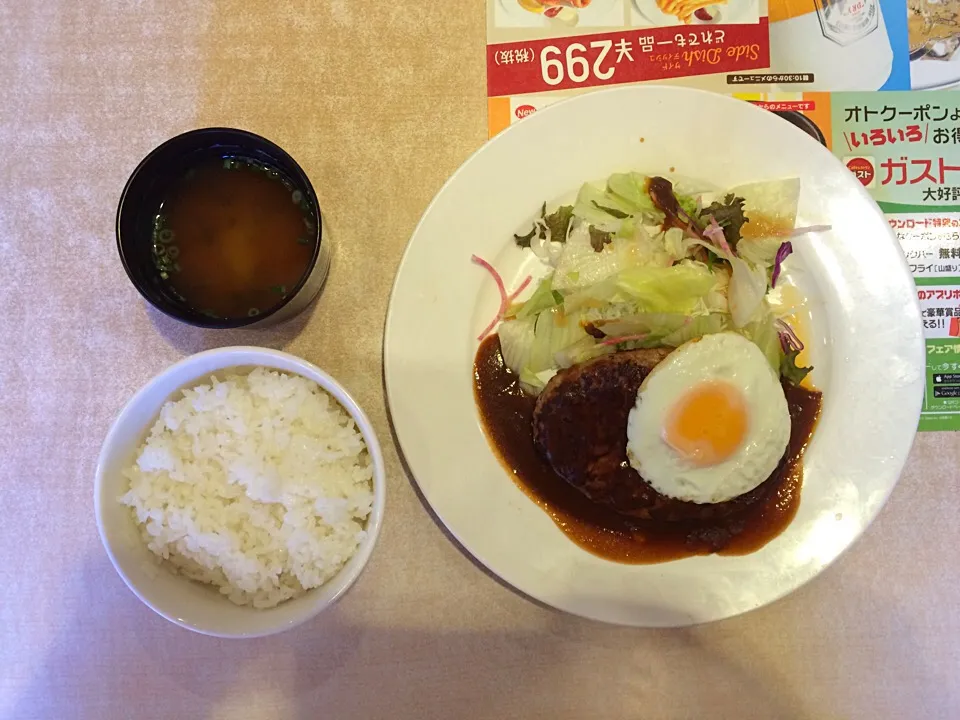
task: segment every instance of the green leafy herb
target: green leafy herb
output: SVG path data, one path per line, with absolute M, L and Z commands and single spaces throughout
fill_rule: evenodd
M 675 193 L 679 206 L 694 222 L 700 229 L 703 229 L 703 223 L 698 221 L 697 198 L 694 196 L 687 196 Z
M 737 242 L 741 239 L 742 226 L 750 220 L 744 214 L 744 198 L 738 197 L 731 193 L 724 198 L 723 203 L 715 202 L 700 211 L 700 218 L 707 218 L 712 215 L 723 229 L 725 238 L 730 246 L 735 250 Z
M 562 235 L 558 237 L 554 230 L 553 222 L 558 228 L 563 220 L 561 212 L 566 208 L 561 207 L 550 216 L 546 216 L 546 201 L 541 205 L 540 219 L 535 221 L 530 231 L 525 235 L 514 234 L 514 241 L 519 248 L 530 248 L 532 240 L 536 237 L 542 240 L 546 239 L 549 228 L 553 239 L 564 243 L 566 239 L 566 230 L 572 215 L 572 207 L 568 206 L 570 211 L 567 215 L 565 223 L 562 228 Z
M 784 354 L 781 359 L 780 368 L 780 375 L 793 385 L 799 385 L 808 374 L 812 371 L 813 367 L 802 367 L 797 365 L 798 350 L 793 350 Z
M 553 213 L 543 216 L 543 224 L 550 230 L 551 240 L 562 243 L 566 241 L 569 226 L 573 216 L 573 205 L 559 206 Z
M 610 232 L 600 230 L 593 226 L 589 226 L 589 231 L 591 246 L 595 252 L 599 253 L 603 250 L 605 245 L 609 244 L 612 240 L 612 233 Z
M 554 290 L 553 289 L 552 294 L 556 304 L 561 304 L 564 302 L 564 298 L 563 294 L 558 291 Z
M 630 216 L 628 213 L 621 211 L 615 208 L 612 208 L 601 205 L 595 200 L 591 203 L 602 211 L 610 215 L 615 218 L 620 219 L 624 219 Z
M 536 234 L 538 226 L 536 224 L 529 232 L 529 233 L 523 236 L 515 234 L 513 237 L 518 247 L 523 248 L 529 248 L 532 240 Z

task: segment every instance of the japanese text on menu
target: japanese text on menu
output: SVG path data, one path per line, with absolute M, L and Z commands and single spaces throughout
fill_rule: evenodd
M 960 430 L 960 211 L 960 95 L 953 93 L 864 93 L 833 96 L 834 150 L 880 203 L 901 246 L 916 283 L 927 347 L 927 379 L 920 430 Z

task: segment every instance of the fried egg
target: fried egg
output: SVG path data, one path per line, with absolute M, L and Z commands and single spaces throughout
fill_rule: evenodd
M 627 454 L 630 464 L 657 492 L 675 499 L 697 503 L 720 503 L 755 489 L 774 472 L 786 450 L 791 435 L 791 418 L 779 378 L 757 346 L 737 333 L 722 332 L 683 344 L 653 369 L 641 386 L 627 423 Z

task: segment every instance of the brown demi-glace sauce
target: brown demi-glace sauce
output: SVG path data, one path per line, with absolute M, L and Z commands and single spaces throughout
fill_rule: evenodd
M 533 442 L 532 419 L 536 400 L 522 391 L 517 377 L 503 364 L 498 336 L 493 335 L 482 342 L 475 357 L 474 376 L 475 395 L 485 431 L 499 458 L 520 488 L 549 515 L 563 532 L 580 547 L 609 560 L 635 564 L 655 563 L 714 552 L 725 555 L 743 555 L 759 549 L 783 531 L 795 516 L 799 505 L 802 480 L 801 456 L 812 434 L 821 409 L 821 394 L 807 389 L 784 385 L 792 426 L 786 461 L 770 480 L 768 495 L 736 515 L 713 521 L 666 523 L 629 518 L 592 502 L 557 475 L 536 450 Z M 722 549 L 716 550 L 703 538 L 724 537 Z

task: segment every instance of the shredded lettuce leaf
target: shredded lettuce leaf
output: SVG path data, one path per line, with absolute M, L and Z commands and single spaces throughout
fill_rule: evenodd
M 582 288 L 565 296 L 564 301 L 564 307 L 567 312 L 572 312 L 589 309 L 594 309 L 606 307 L 622 299 L 618 290 L 615 275 L 601 281 Z
M 581 187 L 573 208 L 573 213 L 575 217 L 604 231 L 616 233 L 625 219 L 639 212 L 636 208 L 617 197 L 594 185 L 587 183 Z M 607 210 L 613 210 L 616 214 L 612 214 Z
M 498 329 L 502 357 L 508 368 L 519 374 L 523 368 L 527 367 L 532 353 L 535 336 L 535 318 L 530 317 L 523 320 L 511 320 L 501 323 Z
M 542 312 L 537 316 L 533 344 L 527 366 L 530 370 L 536 373 L 555 367 L 554 355 L 560 350 L 576 342 L 587 335 L 581 324 L 579 315 L 566 315 L 560 306 Z
M 662 345 L 670 347 L 677 347 L 688 341 L 710 334 L 721 332 L 727 328 L 727 316 L 719 313 L 709 314 L 692 318 L 675 331 L 665 336 L 661 340 Z
M 639 235 L 637 221 L 632 216 L 624 219 L 620 227 L 613 237 L 616 239 L 624 239 L 629 240 L 633 239 Z
M 576 342 L 562 349 L 555 354 L 555 361 L 560 368 L 566 368 L 615 351 L 615 347 L 601 345 L 594 339 L 587 335 Z
M 682 228 L 669 228 L 663 235 L 663 242 L 665 251 L 669 254 L 674 261 L 678 261 L 688 257 L 692 248 L 697 244 L 696 238 L 688 237 Z
M 527 368 L 522 368 L 519 373 L 519 379 L 522 387 L 526 393 L 533 395 L 538 395 L 543 389 L 556 372 L 555 370 L 549 370 L 538 373 L 534 373 Z
M 728 298 L 731 315 L 735 327 L 741 328 L 753 320 L 759 311 L 767 290 L 767 273 L 762 269 L 756 267 L 737 257 L 730 257 L 732 272 L 729 288 Z
M 729 191 L 745 200 L 744 208 L 746 216 L 762 217 L 775 225 L 791 229 L 795 227 L 801 186 L 799 177 L 779 180 L 752 183 L 739 186 Z M 744 226 L 744 233 L 748 237 L 760 231 L 755 227 Z
M 569 316 L 565 314 L 560 306 L 554 306 L 534 316 L 502 322 L 498 330 L 504 362 L 511 370 L 519 375 L 524 371 L 535 374 L 556 368 L 555 356 L 557 352 L 588 336 L 582 326 L 578 315 Z
M 729 307 L 735 328 L 742 328 L 756 318 L 768 288 L 768 276 L 765 270 L 721 249 L 698 240 L 700 245 L 709 249 L 729 263 L 732 271 L 727 294 Z
M 744 238 L 737 244 L 737 254 L 746 261 L 765 269 L 772 269 L 778 251 L 784 239 L 776 236 L 760 238 Z
M 516 318 L 521 320 L 536 315 L 542 311 L 553 307 L 562 303 L 563 299 L 562 295 L 553 290 L 552 283 L 553 276 L 551 275 L 542 280 L 533 294 L 522 306 L 516 314 Z
M 662 338 L 676 331 L 690 321 L 691 317 L 677 313 L 655 313 L 631 312 L 618 315 L 613 314 L 605 318 L 601 311 L 593 321 L 594 325 L 609 337 L 616 337 L 632 335 L 646 335 L 652 338 Z M 635 310 L 634 306 L 626 306 L 630 311 Z
M 698 301 L 710 292 L 716 282 L 712 274 L 704 265 L 687 261 L 683 261 L 670 267 L 635 267 L 620 272 L 617 278 L 617 288 L 634 301 L 647 312 L 667 312 L 688 314 L 694 310 Z
M 780 251 L 795 225 L 800 185 L 797 178 L 753 183 L 714 193 L 671 192 L 679 205 L 678 218 L 690 217 L 698 224 L 693 232 L 687 226 L 663 228 L 665 218 L 650 196 L 648 176 L 634 172 L 612 174 L 605 184 L 584 183 L 573 205 L 563 206 L 548 216 L 546 205 L 540 212 L 542 226 L 548 217 L 566 234 L 564 245 L 552 244 L 544 263 L 554 268 L 526 302 L 511 305 L 499 330 L 504 361 L 519 377 L 526 392 L 539 393 L 556 370 L 614 351 L 638 347 L 674 347 L 708 334 L 734 329 L 758 346 L 772 368 L 788 381 L 800 383 L 811 369 L 796 367 L 796 353 L 784 352 L 777 321 L 796 310 L 772 282 Z M 709 215 L 723 236 L 714 238 L 704 231 Z M 530 249 L 542 251 L 540 234 L 530 238 Z M 521 236 L 516 241 L 524 247 L 529 238 Z
M 776 317 L 769 310 L 763 317 L 743 327 L 741 331 L 744 336 L 755 344 L 763 353 L 771 367 L 779 373 L 782 356 L 782 351 L 778 332 L 774 322 Z
M 669 266 L 673 260 L 663 249 L 662 241 L 650 236 L 642 226 L 635 226 L 631 237 L 613 237 L 609 243 L 604 243 L 598 253 L 591 241 L 590 227 L 582 222 L 572 230 L 556 265 L 553 288 L 564 292 L 588 287 L 630 268 L 642 266 Z
M 720 266 L 715 266 L 712 268 L 706 265 L 713 275 L 714 281 L 714 285 L 711 289 L 702 299 L 698 307 L 698 311 L 702 313 L 716 312 L 729 313 L 729 305 L 728 296 L 731 273 L 728 268 Z
M 608 194 L 619 199 L 633 209 L 634 213 L 640 212 L 645 213 L 654 218 L 658 217 L 662 219 L 662 214 L 656 208 L 647 191 L 647 176 L 636 172 L 612 174 L 608 179 L 607 184 Z

